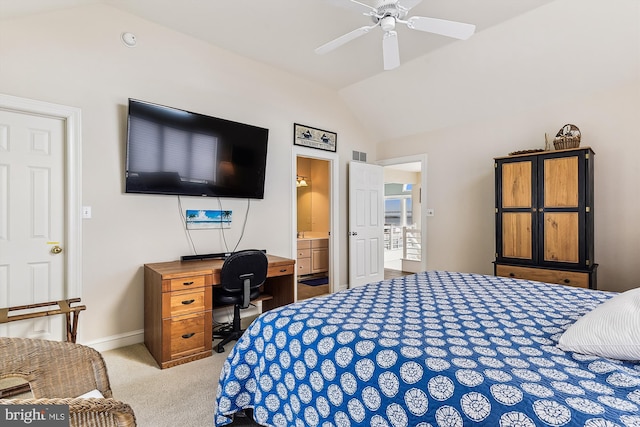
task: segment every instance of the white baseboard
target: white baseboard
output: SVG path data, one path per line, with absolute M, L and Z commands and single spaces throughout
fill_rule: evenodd
M 144 342 L 144 329 L 139 330 L 107 337 L 88 342 L 82 342 L 83 345 L 91 347 L 100 352 L 111 350 L 118 348 L 136 344 Z

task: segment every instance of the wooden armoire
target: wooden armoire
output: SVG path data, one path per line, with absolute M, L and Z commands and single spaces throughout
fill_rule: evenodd
M 494 263 L 494 274 L 498 276 L 513 277 L 594 289 L 597 288 L 596 265 L 594 261 L 594 221 L 593 217 L 594 187 L 594 152 L 588 147 L 549 151 L 495 158 L 496 224 L 496 259 Z

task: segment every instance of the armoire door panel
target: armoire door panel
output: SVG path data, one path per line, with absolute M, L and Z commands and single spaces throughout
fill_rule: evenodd
M 502 257 L 532 260 L 532 217 L 531 213 L 525 212 L 507 212 L 502 214 Z
M 578 156 L 569 156 L 544 159 L 544 207 L 578 207 L 579 199 L 579 187 Z
M 578 263 L 580 260 L 579 229 L 579 217 L 578 213 L 570 212 L 546 212 L 544 215 L 544 261 L 557 262 Z
M 532 206 L 532 161 L 522 161 L 520 162 L 506 163 L 502 165 L 502 208 L 528 208 Z

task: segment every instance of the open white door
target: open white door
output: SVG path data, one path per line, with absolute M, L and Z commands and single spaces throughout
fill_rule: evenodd
M 383 170 L 381 166 L 357 162 L 349 162 L 349 287 L 352 288 L 384 279 L 384 183 Z

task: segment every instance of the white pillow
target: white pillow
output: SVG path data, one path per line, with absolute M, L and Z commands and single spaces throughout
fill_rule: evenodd
M 100 391 L 96 389 L 95 389 L 83 394 L 80 396 L 77 397 L 79 398 L 104 398 L 104 397 Z
M 614 359 L 636 361 L 640 360 L 640 288 L 636 288 L 617 295 L 598 306 L 580 318 L 563 333 L 558 343 L 558 347 L 563 350 Z

